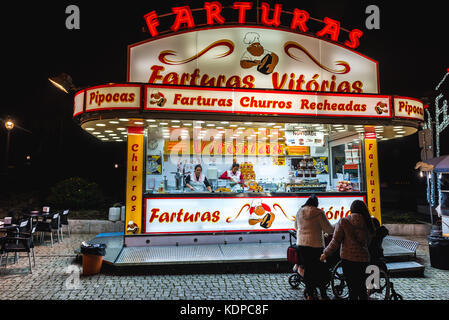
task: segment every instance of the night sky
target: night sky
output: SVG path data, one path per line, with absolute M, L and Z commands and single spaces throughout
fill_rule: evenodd
M 2 36 L 2 47 L 6 54 L 2 64 L 3 84 L 0 118 L 9 115 L 14 118 L 19 126 L 30 130 L 32 134 L 17 129 L 12 132 L 10 154 L 11 178 L 2 178 L 2 188 L 7 184 L 10 189 L 36 189 L 44 190 L 63 178 L 74 176 L 82 176 L 103 186 L 106 191 L 119 197 L 124 194 L 125 143 L 118 144 L 102 143 L 81 130 L 72 119 L 73 98 L 54 88 L 48 81 L 48 77 L 64 72 L 71 75 L 76 86 L 90 86 L 111 82 L 126 82 L 127 45 L 150 38 L 149 33 L 141 32 L 145 24 L 143 16 L 154 9 L 159 15 L 171 12 L 170 7 L 189 4 L 193 8 L 201 8 L 204 1 L 62 1 L 23 3 L 14 1 L 3 14 L 7 18 L 1 20 Z M 430 97 L 449 66 L 447 46 L 448 25 L 446 7 L 442 7 L 442 2 L 413 2 L 385 1 L 279 1 L 288 12 L 295 8 L 307 10 L 312 18 L 322 19 L 326 16 L 340 21 L 343 28 L 350 29 L 360 28 L 364 33 L 357 50 L 379 62 L 381 94 L 393 94 L 419 98 Z M 390 188 L 400 185 L 403 190 L 412 186 L 423 186 L 413 168 L 419 157 L 418 138 L 416 134 L 408 137 L 379 143 L 381 184 Z M 65 29 L 66 7 L 71 4 L 79 5 L 81 15 L 81 30 L 69 30 Z M 367 30 L 365 26 L 365 7 L 374 3 L 380 7 L 380 30 Z M 0 159 L 3 166 L 6 138 L 6 132 L 3 126 L 0 130 Z M 449 144 L 442 139 L 442 153 L 449 153 Z M 225 7 L 235 1 L 220 1 Z M 114 163 L 119 163 L 119 169 L 114 169 Z M 26 160 L 27 155 L 31 156 L 31 161 Z M 277 2 L 265 1 L 272 4 Z

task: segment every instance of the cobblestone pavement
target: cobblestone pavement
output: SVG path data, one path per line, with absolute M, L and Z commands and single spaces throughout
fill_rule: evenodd
M 36 246 L 36 265 L 32 274 L 28 274 L 28 258 L 22 255 L 18 263 L 9 265 L 6 269 L 0 266 L 0 300 L 15 300 L 19 299 L 32 300 L 51 299 L 62 300 L 214 300 L 303 300 L 302 290 L 293 290 L 288 283 L 289 273 L 201 274 L 157 274 L 137 272 L 123 273 L 107 272 L 92 276 L 80 276 L 78 289 L 77 289 L 73 270 L 80 270 L 81 266 L 75 259 L 74 249 L 79 248 L 81 242 L 91 240 L 96 235 L 88 234 L 74 234 L 70 238 L 66 237 L 62 243 L 57 243 L 50 247 L 50 243 Z M 428 247 L 425 237 L 410 239 L 421 242 L 417 252 L 417 259 L 426 266 L 424 277 L 402 278 L 393 278 L 395 289 L 407 300 L 449 300 L 449 272 L 432 268 L 429 264 Z

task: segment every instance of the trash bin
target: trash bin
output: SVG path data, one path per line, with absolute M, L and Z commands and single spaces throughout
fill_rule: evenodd
M 445 270 L 449 270 L 449 238 L 447 237 L 431 235 L 427 237 L 429 247 L 430 263 L 432 267 L 439 269 Z
M 106 244 L 88 244 L 83 242 L 81 246 L 81 252 L 83 255 L 82 261 L 83 267 L 83 275 L 93 275 L 98 274 L 101 270 L 103 260 L 103 256 L 105 255 Z
M 109 209 L 109 217 L 108 217 L 110 221 L 119 221 L 120 219 L 120 217 L 121 207 L 112 207 L 110 208 Z

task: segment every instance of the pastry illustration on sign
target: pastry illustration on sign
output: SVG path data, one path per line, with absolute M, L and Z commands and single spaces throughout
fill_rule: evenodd
M 131 220 L 128 222 L 127 229 L 127 233 L 129 233 L 136 234 L 138 230 L 139 229 L 137 224 L 135 223 L 133 223 L 135 222 Z
M 165 104 L 167 100 L 165 97 L 163 93 L 159 92 L 154 92 L 156 93 L 152 93 L 150 97 L 150 104 L 155 104 L 160 107 L 163 107 Z
M 288 217 L 280 205 L 276 203 L 273 206 L 273 211 L 267 204 L 263 203 L 261 199 L 254 199 L 251 204 L 247 203 L 243 205 L 235 217 L 228 217 L 226 220 L 227 223 L 230 223 L 238 218 L 241 213 L 246 209 L 249 213 L 248 223 L 252 226 L 258 224 L 263 228 L 267 229 L 271 228 L 273 223 L 275 219 L 275 211 L 277 207 L 289 221 L 294 221 L 294 217 Z
M 275 218 L 275 216 L 268 205 L 262 203 L 262 200 L 258 199 L 252 202 L 249 212 L 250 212 L 250 216 L 248 221 L 250 225 L 254 225 L 260 222 L 260 226 L 266 229 L 270 228 Z M 255 214 L 255 216 L 252 215 Z
M 379 101 L 375 107 L 375 110 L 377 114 L 381 115 L 383 113 L 388 113 L 388 108 L 387 104 L 380 101 Z
M 244 36 L 243 42 L 248 45 L 246 50 L 241 59 L 240 64 L 242 68 L 247 69 L 251 68 L 255 66 L 260 73 L 267 74 L 271 74 L 274 70 L 279 60 L 278 56 L 276 54 L 265 49 L 260 42 L 260 34 L 253 32 L 249 32 Z

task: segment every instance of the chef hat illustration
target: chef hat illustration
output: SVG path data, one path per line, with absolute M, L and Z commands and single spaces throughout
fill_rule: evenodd
M 250 32 L 248 32 L 245 36 L 244 40 L 242 41 L 246 44 L 251 44 L 257 42 L 261 42 L 259 41 L 260 35 L 258 33 Z
M 256 199 L 252 201 L 251 206 L 251 207 L 255 208 L 253 207 L 261 206 L 262 204 L 262 200 L 260 199 Z
M 250 214 L 252 214 L 255 210 L 256 207 L 262 206 L 265 210 L 266 211 L 271 212 L 271 210 L 269 206 L 263 203 L 261 199 L 256 199 L 252 201 L 250 209 Z
M 137 224 L 133 223 L 135 222 L 131 220 L 128 222 L 127 231 L 133 231 L 138 229 L 134 229 L 138 227 Z

